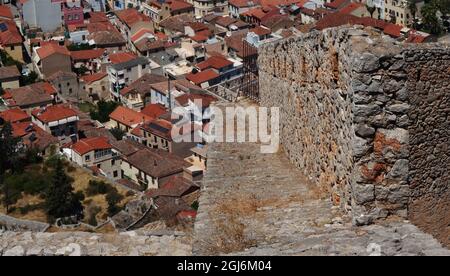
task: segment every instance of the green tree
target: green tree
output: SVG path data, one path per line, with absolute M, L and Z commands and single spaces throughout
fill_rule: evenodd
M 12 128 L 11 124 L 7 121 L 3 126 L 0 131 L 0 176 L 3 176 L 8 169 L 14 171 L 15 167 L 14 165 L 16 164 L 19 158 L 18 145 L 20 138 L 13 137 Z
M 102 100 L 98 102 L 97 101 L 97 105 L 96 110 L 91 110 L 90 115 L 92 119 L 97 120 L 102 123 L 109 121 L 109 115 L 116 109 L 119 104 L 117 102 L 111 101 L 106 101 Z
M 1 201 L 6 210 L 7 215 L 11 210 L 10 207 L 16 203 L 22 196 L 21 192 L 14 187 L 10 182 L 6 181 L 2 184 L 1 188 L 2 196 L 3 194 Z
M 52 178 L 52 182 L 47 192 L 45 200 L 45 204 L 48 220 L 53 223 L 55 219 L 63 217 L 74 216 L 82 217 L 83 209 L 81 202 L 81 195 L 74 193 L 72 185 L 73 179 L 66 174 L 64 168 L 62 161 L 58 160 L 56 164 L 55 170 Z
M 367 4 L 366 3 L 366 8 L 369 13 L 371 18 L 373 18 L 373 16 L 374 12 L 378 9 L 374 6 L 371 6 Z
M 111 134 L 118 140 L 122 140 L 125 134 L 125 131 L 124 131 L 118 127 L 116 127 L 111 129 L 110 130 Z
M 423 18 L 423 22 L 425 30 L 430 32 L 432 34 L 438 35 L 442 32 L 442 28 L 441 23 L 438 17 L 437 16 L 437 12 L 439 8 L 438 4 L 437 6 L 437 1 L 431 1 L 423 6 L 421 10 L 421 13 Z
M 22 87 L 23 86 L 24 86 L 35 83 L 38 79 L 38 74 L 36 72 L 32 71 L 26 76 L 22 75 L 21 76 L 19 80 Z
M 108 210 L 107 208 L 108 214 L 111 217 L 116 214 L 120 211 L 120 209 L 117 205 L 123 198 L 124 197 L 120 194 L 118 192 L 116 188 L 113 188 L 107 193 L 106 198 L 108 205 Z
M 410 11 L 412 15 L 413 25 L 412 23 L 413 28 L 415 28 L 417 24 L 417 20 L 416 16 L 418 11 L 416 3 L 416 0 L 408 0 L 407 6 Z

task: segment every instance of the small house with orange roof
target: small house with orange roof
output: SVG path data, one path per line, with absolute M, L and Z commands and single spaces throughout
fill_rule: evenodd
M 24 62 L 23 53 L 23 39 L 20 32 L 17 27 L 16 23 L 11 19 L 8 18 L 9 16 L 6 11 L 10 9 L 3 8 L 7 6 L 0 6 L 3 9 L 0 9 L 0 14 L 5 14 L 0 20 L 0 26 L 1 30 L 0 35 L 0 45 L 3 50 L 7 53 L 14 59 L 20 62 Z
M 72 72 L 71 56 L 70 53 L 65 46 L 61 46 L 56 42 L 49 42 L 47 43 L 41 43 L 41 47 L 35 47 L 33 50 L 33 55 L 32 59 L 34 68 L 41 78 L 44 79 L 55 73 L 59 71 L 68 72 Z
M 68 159 L 80 166 L 90 168 L 101 173 L 103 175 L 112 179 L 121 179 L 120 168 L 121 162 L 116 151 L 114 151 L 112 146 L 109 142 L 107 137 L 91 137 L 82 139 L 71 145 L 62 151 L 70 158 Z
M 119 106 L 109 115 L 110 119 L 109 128 L 119 128 L 124 131 L 129 132 L 134 129 L 138 125 L 152 120 L 153 118 L 147 115 L 129 108 L 123 106 Z
M 14 123 L 19 122 L 31 122 L 31 118 L 29 114 L 28 114 L 23 110 L 17 107 L 15 108 L 10 109 L 0 112 L 0 118 L 4 120 L 6 122 Z
M 59 138 L 61 140 L 68 138 L 75 140 L 77 139 L 78 124 L 79 118 L 78 113 L 73 109 L 69 106 L 61 104 L 59 105 L 55 105 L 42 108 L 38 108 L 34 109 L 31 113 L 32 117 L 32 122 L 43 130 L 55 137 Z

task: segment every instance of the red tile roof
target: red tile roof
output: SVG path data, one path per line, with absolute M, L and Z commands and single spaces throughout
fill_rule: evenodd
M 8 19 L 12 19 L 14 18 L 12 13 L 10 7 L 6 5 L 0 5 L 0 17 L 3 17 Z
M 133 43 L 140 39 L 145 35 L 151 33 L 149 34 L 154 34 L 153 31 L 147 28 L 143 28 L 141 29 L 134 34 L 130 39 Z
M 70 147 L 76 152 L 81 155 L 83 155 L 94 150 L 100 150 L 111 149 L 112 145 L 108 143 L 108 138 L 106 137 L 91 137 L 93 138 L 88 138 L 82 139 L 77 142 Z
M 423 33 L 419 33 L 414 30 L 412 30 L 408 33 L 408 37 L 405 42 L 408 43 L 422 43 L 430 36 L 427 34 Z
M 289 6 L 298 2 L 300 1 L 298 0 L 259 0 L 261 6 L 265 7 L 276 6 Z
M 171 140 L 171 137 L 172 123 L 166 120 L 158 118 L 151 120 L 148 124 L 144 124 L 142 127 L 144 130 L 160 137 L 162 137 L 168 140 Z
M 140 123 L 149 121 L 153 119 L 147 115 L 133 110 L 123 106 L 118 106 L 109 116 L 112 120 L 116 121 L 128 127 L 132 127 Z
M 351 13 L 359 8 L 364 7 L 364 5 L 360 3 L 350 3 L 338 11 L 342 12 L 341 13 L 347 14 L 351 14 Z
M 254 28 L 249 30 L 249 32 L 252 32 L 258 35 L 259 36 L 263 36 L 271 34 L 271 30 L 270 29 L 259 26 L 258 26 Z
M 337 9 L 349 2 L 351 1 L 348 0 L 335 0 L 330 3 L 325 3 L 324 6 L 332 9 Z
M 231 65 L 234 63 L 222 56 L 212 56 L 206 60 L 197 64 L 196 66 L 201 70 L 205 70 L 209 68 L 220 69 Z
M 397 38 L 401 36 L 401 31 L 403 28 L 403 26 L 398 25 L 390 23 L 386 25 L 383 30 L 384 33 L 393 37 Z
M 110 53 L 109 58 L 112 64 L 116 64 L 126 62 L 135 59 L 137 56 L 134 54 L 130 52 L 119 52 L 117 53 L 111 54 Z
M 187 25 L 193 29 L 195 33 L 208 29 L 208 25 L 205 24 L 200 22 L 189 22 Z
M 230 0 L 228 1 L 230 5 L 234 6 L 239 8 L 252 7 L 258 4 L 259 1 L 257 0 Z
M 210 106 L 211 103 L 217 101 L 217 98 L 211 95 L 207 94 L 188 93 L 190 94 L 184 94 L 176 98 L 176 100 L 180 105 L 184 106 L 190 101 L 196 104 L 199 100 L 201 103 L 201 107 L 204 108 Z
M 68 51 L 66 47 L 58 45 L 54 43 L 49 43 L 37 49 L 37 54 L 39 55 L 40 59 L 44 59 L 49 56 L 57 53 L 60 54 L 70 56 L 70 52 Z
M 7 29 L 1 32 L 0 35 L 0 44 L 3 45 L 13 45 L 20 44 L 24 41 L 14 21 L 4 19 L 6 20 L 0 20 L 0 23 L 6 24 L 5 25 Z
M 197 85 L 199 85 L 208 81 L 210 81 L 220 76 L 218 73 L 217 73 L 212 69 L 208 69 L 206 70 L 195 74 L 191 73 L 187 75 L 186 74 L 186 79 L 192 82 Z
M 75 61 L 84 60 L 88 60 L 98 58 L 102 56 L 105 52 L 105 49 L 88 49 L 90 50 L 71 51 L 70 54 L 73 60 Z
M 15 122 L 11 124 L 12 129 L 12 133 L 13 137 L 22 137 L 31 132 L 37 129 L 39 129 L 37 126 L 30 122 Z
M 107 73 L 102 72 L 96 73 L 88 75 L 84 75 L 79 78 L 84 81 L 87 84 L 91 84 L 91 83 L 102 79 L 107 76 Z
M 183 10 L 193 8 L 193 5 L 184 1 L 172 0 L 170 4 L 170 9 L 174 12 Z
M 192 40 L 198 43 L 205 42 L 208 40 L 208 36 L 207 36 L 200 34 L 195 34 L 194 36 L 190 37 Z
M 134 24 L 141 21 L 151 21 L 149 17 L 141 13 L 137 10 L 133 8 L 123 10 L 119 11 L 116 12 L 117 17 L 124 23 L 129 27 L 130 27 Z
M 168 196 L 171 197 L 181 197 L 185 195 L 189 194 L 199 189 L 199 187 L 195 185 L 190 181 L 180 176 L 172 176 L 158 189 L 153 189 L 149 190 L 145 193 L 146 197 Z
M 130 133 L 131 134 L 137 137 L 139 137 L 144 138 L 144 134 L 141 128 L 141 125 L 138 125 L 138 126 L 132 129 Z
M 108 22 L 108 19 L 105 13 L 103 12 L 90 12 L 89 15 L 90 16 L 89 21 L 90 23 L 103 22 Z
M 70 108 L 63 105 L 54 105 L 44 108 L 38 108 L 32 111 L 32 115 L 36 118 L 42 122 L 47 123 L 60 120 L 66 119 L 70 117 L 73 117 L 78 115 L 76 111 Z
M 156 118 L 166 113 L 166 109 L 163 105 L 159 104 L 147 104 L 141 111 L 141 113 L 153 118 Z
M 27 121 L 31 120 L 31 118 L 26 112 L 19 108 L 14 108 L 1 112 L 0 113 L 0 117 L 4 120 L 12 123 L 22 121 Z

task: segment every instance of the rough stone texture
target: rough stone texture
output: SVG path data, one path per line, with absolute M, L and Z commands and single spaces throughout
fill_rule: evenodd
M 21 231 L 43 232 L 47 230 L 50 226 L 49 224 L 35 221 L 18 219 L 7 215 L 1 214 L 0 215 L 0 230 Z
M 409 207 L 409 217 L 417 225 L 432 234 L 445 244 L 450 247 L 450 108 L 450 51 L 443 49 L 434 49 L 433 51 L 417 50 L 412 50 L 405 53 L 407 64 L 405 70 L 409 77 L 406 90 L 411 91 L 410 98 L 411 108 L 408 113 L 408 117 L 414 122 L 409 126 L 410 138 L 410 151 L 411 155 L 409 159 L 411 197 Z
M 317 185 L 311 184 L 289 160 L 283 152 L 272 154 L 261 154 L 259 143 L 211 143 L 208 149 L 208 169 L 205 175 L 199 201 L 200 205 L 195 225 L 194 233 L 193 254 L 204 255 L 224 254 L 243 255 L 449 255 L 450 251 L 444 248 L 430 235 L 426 234 L 406 221 L 399 220 L 379 225 L 373 225 L 361 227 L 353 226 L 349 217 L 322 195 L 324 191 L 317 189 Z
M 5 232 L 0 232 L 0 256 L 21 256 L 25 255 L 50 256 L 60 255 L 73 256 L 82 256 L 86 255 L 99 256 L 114 256 L 123 255 L 127 256 L 180 255 L 191 255 L 191 237 L 183 233 L 175 232 L 139 231 L 124 232 L 119 234 L 98 234 L 83 232 L 38 233 L 30 232 L 17 232 L 7 231 Z
M 448 46 L 432 44 L 426 45 L 400 44 L 379 34 L 343 28 L 310 33 L 297 38 L 290 38 L 263 46 L 259 51 L 260 85 L 261 106 L 281 106 L 281 141 L 288 158 L 322 190 L 329 191 L 333 203 L 351 211 L 354 225 L 363 225 L 392 216 L 412 219 L 418 225 L 436 236 L 444 243 L 449 245 L 450 204 L 449 179 L 449 137 L 450 50 Z
M 353 163 L 351 154 L 352 148 L 352 132 L 351 101 L 349 93 L 350 82 L 348 58 L 350 51 L 347 31 L 343 30 L 335 32 L 315 33 L 297 39 L 271 44 L 263 48 L 259 54 L 261 106 L 276 106 L 281 107 L 281 138 L 284 150 L 292 161 L 313 181 L 320 184 L 322 189 L 329 191 L 334 202 L 345 206 L 349 201 L 347 187 L 349 187 Z M 355 151 L 363 153 L 366 147 L 364 143 L 356 144 Z M 362 109 L 361 113 L 365 113 L 367 109 Z

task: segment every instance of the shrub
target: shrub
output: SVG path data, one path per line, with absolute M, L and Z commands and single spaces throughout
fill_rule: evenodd
M 113 189 L 109 191 L 106 196 L 106 199 L 108 203 L 108 215 L 111 217 L 117 213 L 122 209 L 116 205 L 123 199 L 123 195 L 119 194 L 116 188 L 111 188 Z
M 198 201 L 194 201 L 191 205 L 191 208 L 197 211 L 199 206 L 199 202 Z
M 107 194 L 113 187 L 109 184 L 106 183 L 102 181 L 90 180 L 88 186 L 86 190 L 86 194 L 89 196 L 92 196 L 100 194 Z

